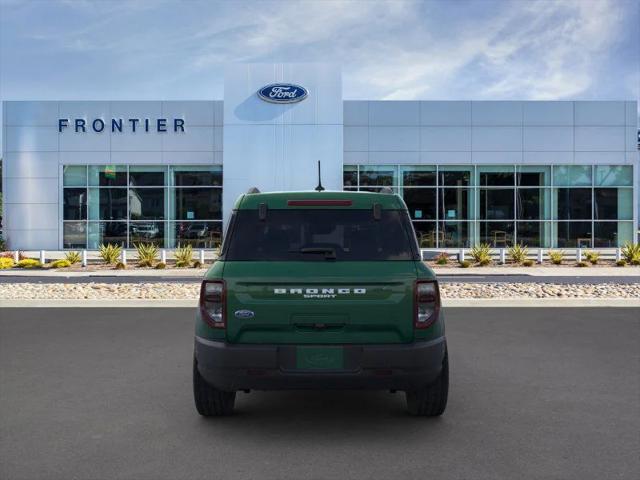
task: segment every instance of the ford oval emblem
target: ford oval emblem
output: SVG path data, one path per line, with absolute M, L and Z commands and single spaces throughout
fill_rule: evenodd
M 253 311 L 249 310 L 236 310 L 234 314 L 236 318 L 245 319 L 253 318 L 255 315 Z
M 273 103 L 293 103 L 300 102 L 308 96 L 308 91 L 303 87 L 298 85 L 286 83 L 277 83 L 268 85 L 260 89 L 257 93 L 262 100 Z

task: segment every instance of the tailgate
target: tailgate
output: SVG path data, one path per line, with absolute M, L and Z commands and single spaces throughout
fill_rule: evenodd
M 413 341 L 413 300 L 416 271 L 413 261 L 359 262 L 244 262 L 225 262 L 224 275 L 227 288 L 227 340 L 231 343 L 315 344 L 403 343 Z

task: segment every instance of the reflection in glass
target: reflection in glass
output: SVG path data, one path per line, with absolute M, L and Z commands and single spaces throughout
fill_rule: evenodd
M 122 165 L 102 165 L 98 166 L 89 166 L 89 186 L 127 186 L 127 175 L 126 166 Z
M 108 188 L 96 189 L 89 189 L 89 203 L 88 207 L 90 220 L 126 220 L 127 216 L 127 188 Z
M 416 235 L 418 242 L 420 248 L 433 248 L 437 247 L 438 237 L 436 230 L 436 222 L 428 222 L 414 221 L 413 224 Z
M 410 217 L 417 220 L 426 219 L 436 219 L 436 188 L 403 188 L 403 197 L 409 211 Z
M 549 219 L 549 189 L 541 188 L 518 188 L 516 191 L 516 197 L 517 219 L 524 220 L 532 220 Z
M 160 220 L 164 219 L 164 212 L 165 208 L 164 201 L 164 194 L 165 190 L 162 188 L 129 188 L 129 207 L 131 220 L 140 220 L 145 219 Z
M 222 189 L 216 188 L 174 188 L 172 192 L 173 199 L 172 203 L 173 207 L 172 215 L 171 219 L 182 220 L 220 220 L 222 213 L 221 207 L 222 199 Z
M 557 219 L 564 220 L 591 219 L 592 215 L 592 193 L 590 188 L 558 188 L 556 191 Z
M 129 167 L 129 186 L 165 186 L 165 176 L 166 166 L 152 166 L 138 165 Z
M 436 166 L 414 166 L 412 167 L 401 167 L 402 186 L 436 186 Z
M 548 227 L 548 224 L 544 222 L 516 222 L 517 234 L 517 244 L 524 245 L 530 247 L 540 247 L 546 245 L 546 239 Z
M 568 247 L 592 248 L 592 234 L 591 222 L 557 222 L 557 245 L 559 248 Z
M 617 165 L 613 166 L 601 165 L 595 166 L 595 186 L 632 186 L 633 182 L 633 173 L 631 165 Z
M 529 186 L 533 187 L 538 186 L 548 186 L 550 183 L 550 166 L 529 166 L 525 165 L 517 167 L 517 175 L 516 177 L 518 185 L 523 186 Z
M 222 167 L 218 166 L 175 166 L 171 168 L 172 174 L 173 185 L 178 186 L 222 186 Z
M 493 248 L 507 247 L 513 245 L 514 241 L 514 222 L 479 222 L 479 230 L 480 242 L 489 244 Z
M 195 248 L 215 248 L 221 245 L 222 237 L 222 226 L 221 222 L 172 222 L 170 226 L 171 237 L 170 242 L 171 247 L 175 247 L 179 245 L 191 245 Z
M 153 222 L 131 221 L 129 227 L 129 244 L 131 248 L 138 244 L 148 244 L 152 243 L 160 247 L 164 247 L 164 234 L 165 222 Z
M 85 220 L 87 217 L 87 188 L 64 188 L 63 193 L 63 220 Z
M 463 247 L 467 248 L 471 246 L 469 231 L 470 223 L 461 221 L 457 222 L 440 222 L 440 241 L 439 248 L 445 248 Z
M 63 222 L 63 248 L 86 248 L 87 241 L 86 234 L 86 222 Z
M 396 172 L 396 166 L 360 166 L 360 186 L 392 186 L 397 185 Z
M 444 186 L 469 186 L 471 183 L 471 178 L 473 167 L 465 166 L 440 166 L 438 169 L 439 185 Z
M 353 165 L 345 165 L 343 172 L 343 187 L 357 187 L 357 166 Z
M 594 190 L 595 210 L 595 220 L 629 220 L 633 218 L 633 191 L 629 188 L 597 188 Z
M 63 186 L 87 186 L 87 166 L 82 166 L 68 165 L 63 167 Z
M 592 182 L 592 167 L 589 165 L 559 165 L 553 167 L 553 179 L 555 186 L 591 186 Z
M 88 249 L 98 249 L 101 244 L 115 244 L 125 247 L 127 240 L 127 222 L 89 222 L 88 243 Z
M 480 219 L 495 220 L 510 219 L 514 219 L 514 189 L 484 189 L 479 189 L 480 201 Z
M 439 204 L 439 218 L 442 220 L 467 220 L 474 217 L 470 214 L 472 210 L 470 202 L 470 190 L 465 188 L 441 188 L 440 191 Z
M 481 186 L 513 186 L 515 181 L 514 174 L 514 166 L 478 166 L 479 184 Z

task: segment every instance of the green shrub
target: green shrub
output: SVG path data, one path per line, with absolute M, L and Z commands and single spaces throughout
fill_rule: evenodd
M 623 257 L 627 263 L 634 265 L 640 264 L 640 244 L 635 244 L 628 242 L 622 247 L 621 252 Z
M 75 251 L 66 252 L 65 259 L 72 265 L 80 262 L 81 260 L 81 255 L 79 252 Z
M 158 247 L 152 243 L 148 244 L 140 243 L 136 245 L 134 244 L 137 251 L 138 259 L 138 266 L 143 267 L 152 267 L 157 260 L 159 252 Z
M 522 265 L 526 267 L 530 267 L 534 265 L 534 261 L 531 259 L 525 259 L 522 263 Z
M 117 270 L 123 270 L 127 268 L 126 264 L 125 264 L 122 262 L 117 262 L 114 268 Z
M 14 258 L 2 257 L 4 258 L 0 258 L 0 269 L 6 269 L 13 268 L 15 263 L 13 259 Z
M 99 254 L 105 263 L 110 265 L 116 262 L 120 256 L 122 249 L 120 245 L 114 244 L 101 244 L 99 247 Z
M 188 267 L 192 265 L 193 259 L 193 253 L 192 246 L 189 244 L 183 247 L 180 244 L 176 249 L 174 254 L 176 261 L 176 267 L 182 268 L 183 267 Z
M 435 257 L 436 264 L 440 265 L 444 265 L 448 264 L 449 259 L 448 255 L 444 252 L 442 252 Z
M 619 267 L 623 267 L 627 265 L 627 263 L 625 259 L 620 259 L 616 261 L 616 265 Z
M 471 256 L 477 264 L 486 265 L 491 264 L 490 246 L 489 244 L 482 243 L 471 248 L 470 253 Z
M 557 251 L 549 251 L 548 255 L 551 261 L 554 265 L 561 265 L 563 261 L 564 257 L 564 251 L 559 251 L 555 250 Z
M 66 268 L 71 266 L 72 264 L 68 260 L 64 259 L 59 259 L 51 263 L 51 268 Z
M 464 260 L 459 262 L 461 268 L 469 268 L 471 266 L 471 262 L 467 260 Z
M 21 260 L 15 265 L 19 268 L 42 268 L 42 264 L 39 260 L 30 258 L 26 258 L 26 259 Z
M 589 263 L 585 261 L 580 261 L 575 265 L 578 267 L 588 267 L 589 265 Z
M 508 254 L 511 259 L 514 263 L 519 264 L 523 263 L 526 259 L 528 254 L 528 249 L 525 245 L 515 244 L 508 249 Z
M 157 265 L 156 263 L 155 269 L 165 269 L 166 267 L 166 263 L 160 262 Z
M 599 262 L 600 253 L 595 251 L 588 251 L 584 253 L 586 260 L 592 264 L 595 265 Z

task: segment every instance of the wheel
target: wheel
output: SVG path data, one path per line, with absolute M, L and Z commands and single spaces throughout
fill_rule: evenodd
M 193 367 L 193 386 L 195 405 L 199 414 L 206 417 L 215 416 L 226 416 L 233 414 L 236 392 L 227 392 L 219 390 L 209 384 L 200 374 L 198 370 L 197 363 L 194 356 Z
M 411 414 L 417 416 L 438 416 L 443 414 L 446 408 L 448 395 L 449 381 L 448 356 L 446 349 L 441 372 L 435 381 L 423 389 L 415 391 L 406 391 L 407 411 Z

